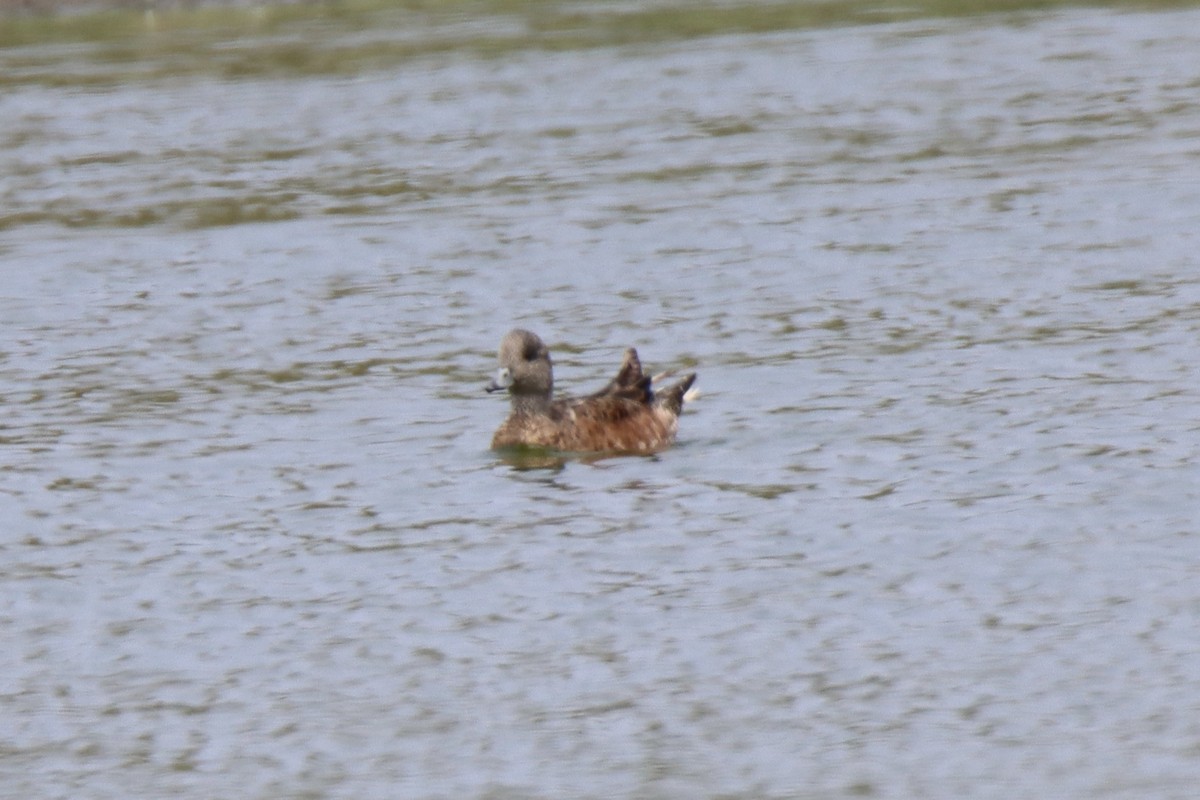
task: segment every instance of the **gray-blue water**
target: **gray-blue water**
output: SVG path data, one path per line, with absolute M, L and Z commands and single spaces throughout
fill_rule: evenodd
M 1200 318 L 1200 14 L 1079 12 L 694 39 L 664 44 L 475 56 L 452 52 L 350 76 L 151 78 L 90 87 L 32 79 L 1 94 L 0 323 L 0 796 L 18 798 L 1085 798 L 1191 798 L 1200 782 L 1200 404 L 1196 367 Z M 678 446 L 659 456 L 516 470 L 486 449 L 506 403 L 483 393 L 500 336 L 516 324 L 537 330 L 552 347 L 560 389 L 598 389 L 633 344 L 649 369 L 695 368 L 701 396 L 682 417 Z M 64 69 L 88 69 L 87 51 L 63 50 Z

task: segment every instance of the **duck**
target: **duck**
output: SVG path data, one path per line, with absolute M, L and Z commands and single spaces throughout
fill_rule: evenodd
M 553 367 L 549 350 L 538 334 L 517 327 L 503 337 L 498 352 L 499 368 L 494 378 L 484 389 L 489 392 L 507 391 L 511 401 L 511 412 L 492 437 L 491 449 L 535 448 L 566 452 L 650 455 L 673 445 L 685 399 L 698 375 L 691 372 L 666 388 L 655 391 L 652 377 L 644 374 L 636 348 L 626 348 L 618 373 L 602 389 L 582 397 L 553 397 Z

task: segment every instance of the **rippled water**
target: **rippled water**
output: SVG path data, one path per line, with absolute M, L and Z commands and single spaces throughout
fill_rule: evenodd
M 86 48 L 31 46 L 0 51 L 13 84 L 2 94 L 0 488 L 7 525 L 0 543 L 0 795 L 11 797 L 1187 798 L 1200 780 L 1200 546 L 1196 343 L 1200 330 L 1200 13 L 1075 12 L 689 38 L 648 44 L 470 54 L 451 49 L 349 74 L 158 73 L 150 59 L 145 80 L 100 80 L 114 65 Z M 486 449 L 506 405 L 482 392 L 500 335 L 520 323 L 550 342 L 562 389 L 596 389 L 635 344 L 648 368 L 694 367 L 702 397 L 683 416 L 678 447 L 658 456 L 515 470 Z

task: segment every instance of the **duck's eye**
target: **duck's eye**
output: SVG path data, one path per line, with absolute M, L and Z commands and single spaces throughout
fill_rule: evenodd
M 539 349 L 537 345 L 529 342 L 525 347 L 522 355 L 525 360 L 530 361 L 534 360 L 538 357 Z

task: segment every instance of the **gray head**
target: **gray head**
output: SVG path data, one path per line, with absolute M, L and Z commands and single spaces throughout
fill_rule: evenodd
M 514 329 L 504 336 L 499 348 L 498 355 L 500 367 L 494 380 L 485 389 L 490 392 L 508 389 L 515 402 L 525 399 L 549 401 L 552 394 L 552 366 L 548 349 L 536 334 L 522 329 Z

